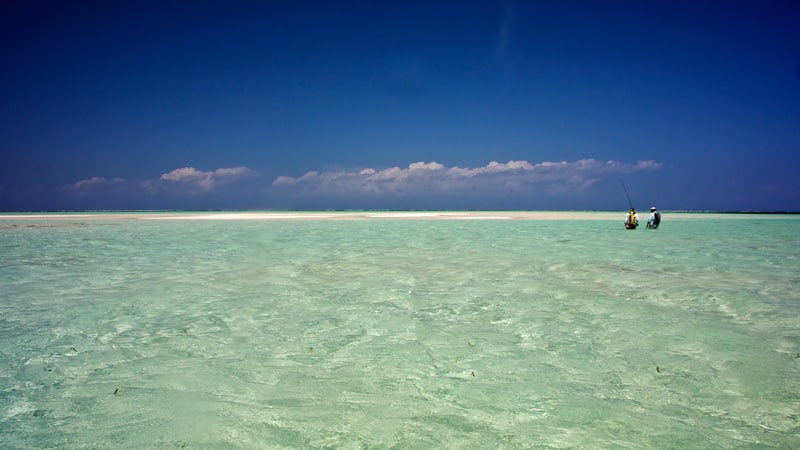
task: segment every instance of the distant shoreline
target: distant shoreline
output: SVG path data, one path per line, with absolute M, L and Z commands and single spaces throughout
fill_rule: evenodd
M 0 220 L 187 220 L 565 220 L 578 221 L 582 220 L 623 221 L 626 211 L 455 211 L 411 210 L 346 210 L 328 211 L 319 211 L 67 211 L 57 211 L 14 213 L 0 212 Z M 738 216 L 768 216 L 779 217 L 799 214 L 791 212 L 736 212 L 732 211 L 716 212 L 694 211 L 662 211 L 667 220 L 714 218 L 734 218 Z M 641 211 L 640 218 L 646 218 L 648 211 Z
M 619 211 L 605 210 L 462 210 L 390 209 L 344 209 L 296 210 L 288 209 L 284 210 L 256 209 L 251 210 L 223 209 L 172 210 L 168 209 L 162 210 L 158 209 L 128 210 L 93 210 L 12 210 L 0 211 L 0 215 L 43 214 L 126 214 L 170 213 L 177 214 L 214 213 L 277 213 L 281 214 L 292 213 L 547 213 L 551 212 L 584 213 L 614 213 Z M 800 214 L 800 211 L 766 211 L 744 210 L 658 210 L 667 213 L 739 214 Z M 623 214 L 627 212 L 627 208 L 619 209 Z M 639 212 L 646 212 L 647 208 L 642 208 Z

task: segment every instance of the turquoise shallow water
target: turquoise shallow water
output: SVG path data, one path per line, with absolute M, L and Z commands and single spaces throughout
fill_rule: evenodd
M 758 448 L 799 448 L 800 439 L 800 216 L 665 214 L 661 230 L 624 231 L 620 221 L 596 220 L 249 220 L 9 220 L 0 220 L 0 448 Z

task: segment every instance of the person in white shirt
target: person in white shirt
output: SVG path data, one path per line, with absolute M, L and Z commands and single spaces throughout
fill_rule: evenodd
M 660 213 L 657 211 L 655 206 L 650 208 L 650 215 L 647 222 L 646 228 L 651 229 L 657 229 L 660 223 L 661 217 Z
M 625 224 L 625 229 L 635 229 L 638 227 L 639 219 L 638 214 L 636 213 L 634 208 L 630 208 L 630 212 L 626 215 Z

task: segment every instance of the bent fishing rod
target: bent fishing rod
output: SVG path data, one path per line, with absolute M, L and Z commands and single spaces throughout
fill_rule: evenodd
M 620 181 L 624 190 L 626 197 L 629 203 L 629 205 L 631 209 L 634 209 L 627 190 L 623 180 L 622 177 L 620 177 Z

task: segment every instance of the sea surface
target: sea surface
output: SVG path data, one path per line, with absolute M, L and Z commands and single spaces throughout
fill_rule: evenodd
M 112 213 L 91 221 L 80 215 L 51 218 L 0 216 L 0 449 L 92 448 L 171 449 L 426 448 L 800 448 L 800 216 L 664 213 L 660 230 L 623 230 L 624 210 L 612 221 L 594 212 L 579 220 L 475 220 L 384 214 L 357 220 L 286 216 L 255 220 L 179 220 L 144 214 L 134 219 Z

